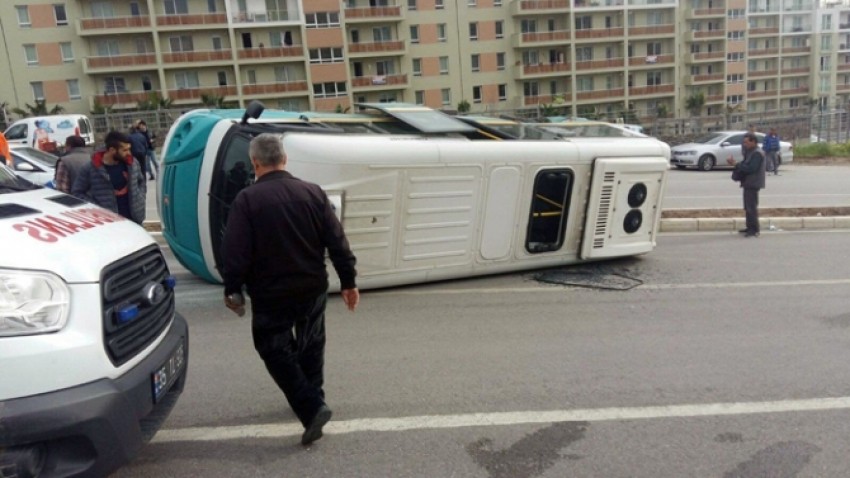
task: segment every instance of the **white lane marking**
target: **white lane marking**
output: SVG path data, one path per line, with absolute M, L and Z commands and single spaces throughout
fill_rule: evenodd
M 718 403 L 662 406 L 561 410 L 464 414 L 454 415 L 436 415 L 389 418 L 356 419 L 341 421 L 331 421 L 323 430 L 328 434 L 345 434 L 363 432 L 394 432 L 414 430 L 491 426 L 503 426 L 580 421 L 613 421 L 643 419 L 676 418 L 818 411 L 850 409 L 850 396 L 796 400 L 753 402 Z M 161 430 L 152 441 L 156 443 L 215 441 L 251 438 L 276 438 L 298 436 L 304 431 L 298 423 L 215 427 L 203 427 Z

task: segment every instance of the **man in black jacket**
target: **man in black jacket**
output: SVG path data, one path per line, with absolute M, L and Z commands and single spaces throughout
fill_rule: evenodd
M 224 258 L 225 305 L 232 310 L 240 311 L 243 285 L 251 299 L 253 343 L 272 377 L 285 395 L 291 407 L 305 428 L 301 444 L 308 445 L 322 436 L 322 427 L 330 420 L 331 412 L 324 400 L 323 371 L 325 336 L 324 314 L 329 283 L 325 263 L 326 249 L 341 283 L 341 296 L 348 309 L 354 311 L 359 302 L 359 292 L 355 283 L 355 258 L 329 200 L 319 186 L 297 179 L 285 170 L 286 159 L 280 136 L 266 133 L 258 136 L 250 142 L 249 154 L 257 180 L 238 194 L 231 205 L 224 240 L 223 252 Z
M 727 163 L 734 166 L 740 178 L 739 180 L 743 189 L 743 199 L 746 221 L 746 229 L 739 231 L 747 237 L 759 237 L 760 229 L 758 213 L 758 200 L 759 190 L 765 187 L 765 162 L 763 153 L 758 148 L 758 139 L 754 133 L 749 132 L 744 135 L 742 146 L 744 153 L 744 159 L 737 165 L 732 157 L 727 158 Z

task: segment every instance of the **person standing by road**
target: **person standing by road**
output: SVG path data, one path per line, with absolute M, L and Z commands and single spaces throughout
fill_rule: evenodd
M 150 173 L 150 179 L 153 179 L 153 172 L 147 170 L 147 153 L 149 148 L 150 140 L 146 135 L 142 128 L 146 129 L 146 123 L 142 120 L 137 120 L 130 132 L 129 136 L 131 143 L 131 154 L 139 165 L 143 177 Z
M 92 153 L 92 149 L 87 147 L 83 137 L 75 135 L 67 137 L 65 143 L 65 154 L 59 158 L 55 172 L 54 181 L 56 189 L 65 193 L 70 194 L 75 181 L 79 173 L 85 165 L 91 162 Z
M 146 211 L 146 182 L 138 164 L 130 153 L 130 138 L 126 134 L 116 131 L 110 131 L 105 138 L 106 149 L 95 153 L 90 161 L 81 168 L 72 186 L 72 194 L 76 196 L 117 213 L 139 224 L 144 222 Z
M 769 133 L 765 136 L 762 147 L 765 154 L 766 166 L 767 171 L 772 171 L 774 175 L 778 175 L 778 170 L 780 163 L 779 157 L 780 145 L 780 139 L 775 128 L 770 128 Z
M 223 243 L 225 306 L 240 314 L 244 313 L 243 286 L 251 298 L 252 332 L 255 349 L 305 429 L 301 441 L 305 446 L 322 437 L 322 427 L 331 419 L 332 411 L 324 401 L 323 380 L 324 349 L 326 340 L 324 315 L 327 300 L 328 278 L 325 262 L 326 250 L 341 283 L 341 296 L 348 309 L 353 312 L 359 304 L 359 292 L 356 286 L 356 259 L 328 198 L 319 186 L 296 178 L 285 170 L 286 158 L 279 135 L 264 133 L 253 139 L 249 147 L 249 158 L 255 170 L 256 182 L 238 193 L 231 206 Z
M 728 164 L 734 166 L 733 178 L 740 182 L 743 192 L 743 201 L 746 219 L 746 229 L 739 231 L 747 237 L 758 237 L 760 233 L 758 210 L 758 200 L 759 190 L 765 187 L 765 166 L 764 155 L 758 148 L 758 140 L 755 134 L 749 132 L 744 135 L 742 146 L 744 153 L 744 160 L 736 164 L 734 158 L 730 156 L 727 160 Z

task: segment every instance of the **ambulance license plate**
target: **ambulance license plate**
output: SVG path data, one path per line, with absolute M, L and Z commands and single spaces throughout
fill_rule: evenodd
M 158 403 L 178 378 L 185 364 L 184 342 L 182 339 L 180 343 L 174 350 L 162 366 L 152 374 L 152 386 L 154 403 Z

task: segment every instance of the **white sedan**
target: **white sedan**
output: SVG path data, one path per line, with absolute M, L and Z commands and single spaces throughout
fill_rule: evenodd
M 743 160 L 741 145 L 746 131 L 722 131 L 709 133 L 693 142 L 675 146 L 671 148 L 671 164 L 680 169 L 695 167 L 700 170 L 708 171 L 718 167 L 728 167 L 727 160 L 730 156 L 734 158 L 736 163 Z M 780 151 L 781 163 L 785 164 L 793 161 L 793 145 L 786 141 L 780 141 Z M 765 134 L 761 133 L 755 133 L 759 140 L 759 147 L 761 147 Z
M 52 187 L 57 162 L 59 158 L 52 154 L 41 151 L 31 147 L 18 147 L 9 149 L 13 162 L 12 168 L 17 175 L 35 184 L 42 186 L 48 186 Z

